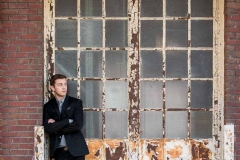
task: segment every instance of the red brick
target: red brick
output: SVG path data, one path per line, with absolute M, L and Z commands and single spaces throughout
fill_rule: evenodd
M 9 15 L 13 14 L 16 15 L 14 14 L 18 14 L 18 10 L 12 9 L 1 9 L 0 11 L 0 15 L 3 15 L 6 14 L 4 15 L 9 14 L 7 15 L 11 14 Z
M 13 52 L 15 53 L 11 53 L 10 52 L 9 57 L 13 57 L 20 58 L 28 57 L 28 53 L 24 53 L 18 52 L 17 53 Z
M 26 131 L 27 130 L 27 126 L 9 126 L 9 131 Z
M 19 144 L 19 147 L 22 149 L 32 149 L 32 144 Z
M 29 59 L 25 59 L 21 58 L 23 59 L 18 59 L 17 63 L 20 64 L 29 64 Z M 23 72 L 25 71 L 20 71 Z
M 28 31 L 30 33 L 43 33 L 43 27 L 38 27 L 34 28 L 29 28 Z
M 1 63 L 6 64 L 16 64 L 17 60 L 18 59 L 10 58 L 3 58 L 2 60 L 1 58 Z
M 21 113 L 37 113 L 37 108 L 33 108 L 25 107 L 27 108 L 22 107 L 18 109 L 18 112 Z
M 18 10 L 20 15 L 23 14 L 29 15 L 36 14 L 37 14 L 37 9 L 20 9 Z
M 2 39 L 16 39 L 20 36 L 18 34 L 2 34 Z
M 18 76 L 18 71 L 4 71 L 3 74 L 4 76 L 8 76 L 13 77 L 11 76 L 15 77 L 13 76 Z
M 12 82 L 28 82 L 28 77 L 11 77 L 10 80 Z
M 28 8 L 28 4 L 26 3 L 9 3 L 9 8 L 18 8 L 16 9 L 24 8 Z
M 11 155 L 28 155 L 28 150 L 18 149 L 11 149 L 10 152 Z
M 19 27 L 26 27 L 29 28 L 27 27 L 32 28 L 37 27 L 37 24 L 35 22 L 27 21 L 25 22 L 19 22 Z
M 25 28 L 9 28 L 9 32 L 12 33 L 27 33 L 27 30 L 29 29 Z
M 0 7 L 1 9 L 8 8 L 9 4 L 8 6 L 8 3 L 3 3 L 1 0 Z M 6 2 L 8 2 L 7 0 Z
M 21 83 L 20 85 L 19 83 L 19 88 L 37 88 L 37 84 L 35 83 Z
M 9 65 L 9 70 L 25 70 L 29 67 L 26 65 L 11 65 L 10 67 Z
M 17 47 L 13 45 L 11 46 L 5 46 L 1 47 L 1 51 L 17 51 Z
M 19 74 L 19 76 L 36 76 L 37 74 L 37 72 L 35 71 L 20 71 Z
M 19 51 L 24 52 L 33 52 L 37 51 L 37 47 L 32 47 L 22 46 L 17 47 L 19 48 Z
M 11 15 L 10 17 L 9 15 L 9 20 L 15 21 L 16 19 L 17 21 L 22 20 L 20 21 L 28 20 L 28 16 L 22 15 Z
M 28 102 L 14 101 L 10 101 L 9 104 L 9 106 L 14 107 L 25 107 L 29 106 L 29 103 Z
M 7 28 L 12 27 L 18 27 L 19 25 L 19 23 L 18 22 L 14 22 L 4 21 L 2 22 L 2 26 Z
M 226 7 L 229 8 L 231 8 L 240 9 L 240 3 L 231 2 L 227 2 L 229 3 L 226 3 Z
M 40 3 L 29 3 L 29 8 L 34 9 L 43 8 L 43 5 Z
M 36 122 L 38 121 L 34 120 L 28 120 L 30 119 L 26 120 L 18 120 L 18 124 L 21 125 L 36 125 L 37 123 Z
M 22 45 L 26 45 L 27 43 L 27 41 L 25 40 L 10 40 L 9 44 L 12 45 L 19 45 L 17 46 Z
M 37 100 L 37 96 L 35 95 L 19 95 L 19 100 L 24 101 L 36 101 Z
M 21 34 L 20 39 L 38 39 L 39 36 L 35 34 L 24 34 L 26 35 L 22 35 Z
M 18 96 L 14 95 L 1 95 L 1 100 L 11 101 L 15 101 L 18 100 Z
M 43 21 L 43 16 L 41 15 L 29 15 L 29 20 L 34 21 Z
M 0 13 L 0 17 L 1 21 L 8 21 L 9 20 L 9 16 L 7 15 L 1 15 Z

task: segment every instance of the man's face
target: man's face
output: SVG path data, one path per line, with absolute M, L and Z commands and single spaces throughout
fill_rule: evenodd
M 51 89 L 53 89 L 51 90 L 55 92 L 55 96 L 58 98 L 64 98 L 62 97 L 66 96 L 67 92 L 67 80 L 65 79 L 57 79 L 56 81 L 55 79 L 55 83 L 54 86 L 50 86 Z

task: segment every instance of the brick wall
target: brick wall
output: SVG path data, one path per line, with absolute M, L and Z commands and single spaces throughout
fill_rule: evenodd
M 33 149 L 34 133 L 34 125 L 41 125 L 43 97 L 43 0 L 0 0 L 0 43 L 1 65 L 1 85 L 0 94 L 1 94 L 0 111 L 0 160 L 32 160 L 34 153 Z
M 226 0 L 225 17 L 225 73 L 225 109 L 225 124 L 228 123 L 233 123 L 235 126 L 235 138 L 236 136 L 235 145 L 235 158 L 236 160 L 240 159 L 240 0 Z

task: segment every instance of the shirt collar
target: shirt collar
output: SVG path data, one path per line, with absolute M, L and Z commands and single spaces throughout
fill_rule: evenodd
M 66 97 L 65 95 L 61 100 L 62 101 L 58 101 L 58 100 L 59 99 L 55 98 L 58 104 L 59 105 L 63 104 L 64 101 Z

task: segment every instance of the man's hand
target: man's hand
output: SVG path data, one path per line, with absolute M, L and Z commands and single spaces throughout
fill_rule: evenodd
M 54 123 L 56 121 L 54 119 L 50 119 L 49 118 L 48 123 Z

